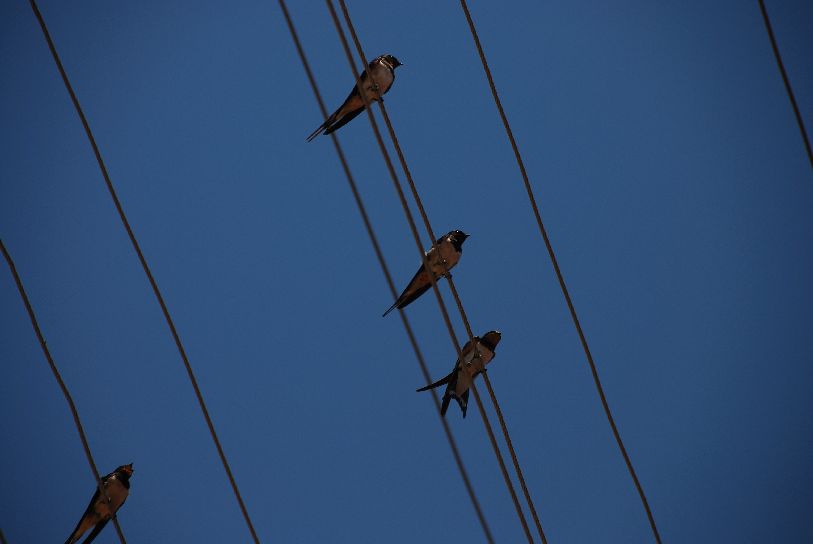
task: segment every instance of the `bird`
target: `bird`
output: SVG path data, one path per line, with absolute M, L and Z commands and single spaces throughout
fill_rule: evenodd
M 442 277 L 451 277 L 450 271 L 458 262 L 462 254 L 462 245 L 469 235 L 459 230 L 453 230 L 438 239 L 433 247 L 424 254 L 436 281 Z M 393 305 L 384 312 L 382 318 L 396 308 L 403 309 L 419 297 L 431 287 L 432 280 L 422 264 L 412 279 Z
M 64 544 L 72 544 L 78 541 L 85 532 L 93 526 L 92 530 L 82 544 L 88 544 L 94 540 L 110 520 L 115 517 L 116 513 L 126 500 L 129 494 L 130 484 L 129 480 L 133 473 L 133 463 L 117 467 L 113 472 L 103 477 L 102 482 L 107 498 L 101 496 L 99 489 L 97 488 L 88 506 L 74 530 Z
M 501 339 L 501 332 L 492 330 L 479 337 L 475 336 L 464 346 L 452 372 L 440 380 L 416 390 L 416 392 L 426 391 L 447 383 L 447 387 L 442 400 L 441 415 L 445 416 L 451 399 L 455 399 L 460 407 L 464 418 L 466 417 L 469 391 L 475 377 L 486 370 L 486 365 L 494 358 L 496 347 Z
M 359 79 L 365 91 L 368 101 L 383 101 L 382 96 L 389 91 L 395 80 L 395 69 L 403 64 L 392 55 L 386 54 L 373 59 L 369 64 L 367 70 L 363 71 Z M 360 94 L 358 85 L 355 85 L 343 104 L 321 125 L 306 138 L 309 143 L 320 134 L 329 134 L 348 123 L 362 112 L 365 108 L 365 104 Z M 370 81 L 369 74 L 372 74 L 374 81 Z

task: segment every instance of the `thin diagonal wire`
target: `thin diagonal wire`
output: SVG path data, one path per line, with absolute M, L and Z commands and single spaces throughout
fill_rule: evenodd
M 811 167 L 813 167 L 813 152 L 809 138 L 787 74 L 782 59 L 775 37 L 765 5 L 763 0 L 759 0 L 759 5 L 765 25 L 771 44 L 785 87 L 787 93 L 795 115 Z
M 542 542 L 546 543 L 547 541 L 525 481 L 501 408 L 487 374 L 483 373 L 483 377 L 499 420 L 504 437 L 508 446 L 513 465 Z M 428 215 L 423 205 L 393 126 L 383 101 L 379 101 L 379 106 L 386 125 L 406 178 L 430 239 L 436 240 Z M 473 342 L 474 335 L 454 282 L 449 274 L 447 280 L 468 334 L 469 340 Z M 345 0 L 339 0 L 344 16 L 362 63 L 366 66 L 367 61 L 348 11 Z
M 404 157 L 399 143 L 383 102 L 379 101 L 380 107 L 403 169 L 431 240 L 436 240 L 434 233 Z M 490 384 L 490 380 L 484 375 L 493 402 L 497 411 L 503 432 L 506 438 L 515 468 L 524 490 L 526 499 L 535 514 L 535 509 L 528 493 L 517 458 L 510 439 L 502 412 Z M 362 65 L 366 66 L 367 62 L 344 1 L 339 0 L 348 26 L 361 59 Z M 473 342 L 473 334 L 458 294 L 451 277 L 447 276 L 451 288 L 465 325 L 470 342 Z M 440 294 L 436 291 L 447 325 L 451 332 L 451 325 L 448 320 L 448 314 Z M 477 386 L 473 384 L 472 389 L 479 407 L 482 408 L 482 403 Z M 531 539 L 523 513 L 519 510 L 521 521 L 527 537 Z M 519 508 L 515 493 L 511 484 L 509 488 L 516 506 Z M 538 523 L 537 527 L 543 542 L 547 542 L 541 527 Z M 460 357 L 459 345 L 453 335 L 454 345 Z M 487 429 L 492 439 L 493 435 L 489 424 Z M 500 455 L 500 460 L 503 468 L 502 460 Z
M 514 446 L 509 433 L 505 419 L 488 374 L 484 372 L 482 376 L 499 421 L 523 494 L 528 505 L 538 533 L 542 543 L 546 544 L 547 540 L 525 480 Z M 424 221 L 425 227 L 431 239 L 436 239 L 426 212 L 417 190 L 410 171 L 405 160 L 397 137 L 385 106 L 380 102 L 381 110 L 391 138 L 420 213 Z M 470 341 L 473 341 L 474 334 L 452 276 L 448 275 L 447 280 Z M 475 397 L 480 398 L 474 383 Z
M 649 503 L 624 445 L 608 404 L 591 352 L 561 271 L 553 248 L 543 223 L 525 167 L 515 139 L 500 99 L 474 23 L 465 0 L 460 1 L 479 55 L 497 108 L 516 158 L 535 217 L 573 321 L 588 362 L 604 411 L 645 510 L 652 530 L 657 542 L 661 542 L 660 536 Z
M 477 406 L 483 420 L 502 473 L 524 531 L 529 542 L 533 542 L 524 514 L 518 500 L 496 440 L 476 386 L 473 383 L 471 388 L 474 394 Z M 429 264 L 414 222 L 399 181 L 371 110 L 368 106 L 366 109 L 377 140 L 400 199 L 425 268 L 429 270 Z M 362 85 L 345 36 L 334 7 L 331 1 L 327 0 L 327 4 L 348 59 L 349 64 L 365 104 L 370 104 Z M 435 279 L 432 274 L 428 275 L 439 304 L 440 308 L 451 339 L 460 358 L 461 350 Z M 367 63 L 362 52 L 362 64 L 367 67 Z M 430 240 L 434 246 L 434 240 Z
M 68 404 L 87 459 L 101 495 L 110 503 L 110 499 L 104 487 L 94 459 L 76 407 L 72 397 L 57 368 L 38 323 L 34 311 L 12 258 L 0 238 L 0 249 L 4 256 L 20 294 L 41 347 L 52 372 Z M 121 544 L 127 544 L 116 516 L 112 518 Z M 0 540 L 5 541 L 4 536 Z
M 0 544 L 7 544 L 7 541 L 4 534 L 3 533 L 3 532 L 0 528 Z
M 218 437 L 187 355 L 166 304 L 130 225 L 113 185 L 90 127 L 58 54 L 44 20 L 34 0 L 30 0 L 30 4 L 39 23 L 63 81 L 81 121 L 94 153 L 109 192 L 123 224 L 162 311 L 185 367 L 207 425 L 248 528 L 255 543 L 259 544 L 259 540 Z
M 382 252 L 365 207 L 336 134 L 332 133 L 332 140 L 346 176 L 380 266 L 384 274 L 392 296 L 396 299 L 398 295 L 390 272 Z M 493 544 L 494 540 L 464 465 L 453 435 L 447 421 L 440 413 L 441 406 L 436 391 L 432 390 L 432 398 L 460 473 L 481 526 L 488 542 Z M 321 95 L 284 0 L 278 0 L 293 40 L 323 117 L 327 118 L 329 114 Z M 399 313 L 426 383 L 431 383 L 431 376 L 409 322 L 404 311 L 399 309 Z

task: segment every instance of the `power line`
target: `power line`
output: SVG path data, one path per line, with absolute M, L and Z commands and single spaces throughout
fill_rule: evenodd
M 182 359 L 208 428 L 248 528 L 255 543 L 259 544 L 259 540 L 218 437 L 193 371 L 175 326 L 162 295 L 135 236 L 114 188 L 101 154 L 85 115 L 66 73 L 44 20 L 38 8 L 35 0 L 30 0 L 30 4 L 38 21 L 63 81 L 81 121 L 94 153 L 109 192 L 130 240 L 135 250 L 157 300 L 160 306 Z
M 404 194 L 379 130 L 370 108 L 366 108 L 372 126 L 387 167 L 404 209 L 424 267 L 429 268 L 428 261 L 423 251 L 414 221 L 408 208 Z M 530 535 L 515 493 L 493 433 L 476 387 L 472 387 L 479 411 L 484 421 L 488 434 L 502 473 L 527 537 L 530 539 Z M 360 82 L 358 73 L 354 65 L 348 44 L 332 3 L 328 0 L 327 4 L 348 59 L 353 76 L 365 102 L 370 103 Z M 445 323 L 458 355 L 460 355 L 460 348 L 435 279 L 430 273 L 429 278 L 434 292 L 438 299 Z
M 775 38 L 767 11 L 763 0 L 759 0 L 759 5 L 765 26 L 769 37 L 776 61 L 782 77 L 786 91 L 796 118 L 811 167 L 813 167 L 813 152 L 800 111 L 797 104 L 789 79 L 785 69 L 779 49 Z
M 369 237 L 393 298 L 397 298 L 398 294 L 365 207 L 336 134 L 331 132 L 332 140 L 346 176 Z M 432 389 L 432 398 L 460 473 L 481 526 L 488 542 L 493 543 L 493 537 L 479 503 L 447 421 L 440 413 L 440 404 L 436 392 Z M 278 0 L 299 56 L 321 111 L 324 119 L 329 115 L 308 62 L 294 25 L 284 0 Z M 399 310 L 402 322 L 414 351 L 426 383 L 431 383 L 431 376 L 406 315 L 403 310 Z
M 72 397 L 57 368 L 40 328 L 33 309 L 15 265 L 1 238 L 0 241 L 0 250 L 3 254 L 13 277 L 28 314 L 34 330 L 52 372 L 69 406 L 87 459 L 97 484 L 100 495 L 110 504 L 110 499 L 105 489 L 90 449 L 88 441 L 76 407 Z M 127 543 L 115 514 L 112 519 L 121 544 Z M 5 540 L 0 531 L 0 539 L 4 544 Z
M 527 503 L 533 515 L 537 530 L 543 544 L 547 541 L 525 481 L 500 405 L 493 390 L 489 377 L 484 372 L 483 377 L 496 412 L 511 458 Z M 436 238 L 419 194 L 390 119 L 383 102 L 379 102 L 381 111 L 415 201 L 431 240 L 435 240 Z M 446 277 L 463 321 L 470 341 L 473 341 L 473 333 L 459 294 L 450 275 Z M 366 56 L 365 56 L 344 0 L 339 0 L 349 29 L 362 62 L 366 64 Z M 474 387 L 475 397 L 479 397 L 479 392 Z
M 534 519 L 537 531 L 543 543 L 547 541 L 525 481 L 501 408 L 487 374 L 483 372 L 483 378 L 496 412 L 512 461 L 516 473 L 526 501 Z M 383 102 L 379 102 L 383 117 L 401 165 L 431 242 L 437 239 L 431 225 L 407 163 L 393 126 Z M 470 341 L 472 341 L 474 335 L 458 292 L 452 278 L 447 277 L 450 289 L 454 298 Z M 363 65 L 367 66 L 367 60 L 362 48 L 344 0 L 339 0 L 347 24 Z M 473 389 L 475 398 L 479 399 L 479 393 L 475 385 Z M 459 346 L 455 340 L 456 347 L 459 351 Z
M 529 529 L 501 455 L 477 389 L 474 383 L 471 388 L 499 463 L 505 481 L 527 539 L 533 541 Z M 404 197 L 402 188 L 395 172 L 371 110 L 367 108 L 369 117 L 403 207 L 425 267 L 429 268 L 411 213 Z M 383 104 L 380 100 L 379 105 L 397 152 L 430 237 L 430 241 L 434 244 L 435 237 L 416 189 L 393 128 Z M 328 6 L 345 50 L 352 72 L 357 79 L 357 85 L 363 95 L 364 90 L 358 78 L 346 38 L 337 17 L 332 2 L 328 1 Z M 441 295 L 431 273 L 429 276 L 448 330 L 459 357 L 460 348 Z M 345 19 L 354 41 L 362 64 L 367 67 L 367 61 L 360 44 L 345 3 L 340 0 Z M 467 323 L 467 331 L 471 342 L 473 336 L 470 328 Z M 457 297 L 458 306 L 463 310 Z M 365 95 L 365 103 L 370 104 Z
M 543 223 L 527 173 L 515 139 L 500 99 L 474 23 L 467 5 L 466 0 L 460 0 L 462 8 L 466 18 L 487 78 L 497 108 L 516 158 L 535 217 L 573 321 L 588 362 L 604 411 L 645 510 L 652 530 L 657 542 L 662 542 L 650 506 L 622 440 L 614 420 L 599 377 L 598 372 L 562 273 L 559 266 L 554 250 Z

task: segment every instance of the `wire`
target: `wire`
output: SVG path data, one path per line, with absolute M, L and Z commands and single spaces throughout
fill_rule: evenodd
M 369 237 L 393 298 L 397 298 L 398 294 L 390 272 L 385 260 L 362 199 L 350 170 L 336 133 L 331 133 L 333 143 L 340 160 Z M 432 397 L 434 404 L 465 486 L 477 516 L 488 542 L 493 544 L 494 540 L 469 478 L 447 420 L 440 413 L 440 403 L 436 392 L 432 390 Z M 284 0 L 278 0 L 299 56 L 317 101 L 323 117 L 327 118 L 329 114 L 321 95 Z M 431 376 L 406 315 L 403 310 L 398 310 L 403 324 L 419 364 L 423 377 L 427 384 L 432 382 Z
M 62 64 L 44 20 L 34 0 L 29 1 L 38 21 L 63 81 L 81 121 L 92 148 L 110 194 L 119 215 L 160 306 L 182 359 L 205 420 L 219 455 L 248 528 L 255 543 L 259 544 L 259 540 L 216 432 L 195 376 L 175 326 L 162 295 L 134 234 L 117 195 L 88 122 Z
M 483 378 L 496 412 L 519 481 L 525 498 L 534 519 L 537 531 L 543 543 L 547 541 L 525 481 L 501 408 L 492 387 L 490 378 L 483 372 Z M 398 139 L 383 102 L 379 102 L 383 117 L 411 191 L 431 241 L 437 240 L 421 199 L 419 195 L 410 170 L 407 164 Z M 458 292 L 451 276 L 447 276 L 447 280 L 466 329 L 470 341 L 473 341 L 474 335 Z M 344 0 L 339 0 L 349 29 L 362 62 L 366 66 L 367 61 L 355 30 Z M 474 387 L 475 397 L 479 399 L 479 393 Z
M 547 542 L 530 495 L 509 434 L 501 408 L 492 387 L 489 377 L 484 372 L 483 377 L 486 384 L 489 394 L 498 416 L 503 434 L 509 449 L 513 464 L 522 488 L 526 500 L 533 515 L 537 530 L 543 543 Z M 432 241 L 436 238 L 421 199 L 418 193 L 410 170 L 405 159 L 399 142 L 390 119 L 383 102 L 379 102 L 381 111 L 411 190 L 427 231 Z M 470 341 L 473 342 L 473 332 L 454 282 L 449 274 L 447 278 L 452 293 L 463 321 Z M 360 57 L 365 66 L 367 61 L 362 49 L 344 0 L 339 0 L 348 26 Z M 475 397 L 479 398 L 479 394 L 475 388 Z
M 472 390 L 501 469 L 505 481 L 510 493 L 523 529 L 529 542 L 533 541 L 526 521 L 504 463 L 478 391 L 473 383 Z M 424 262 L 424 266 L 429 269 L 420 239 L 400 184 L 370 108 L 366 108 L 378 142 L 394 183 L 412 231 L 417 247 Z M 433 245 L 435 238 L 408 168 L 382 101 L 378 102 L 400 159 L 408 179 L 417 204 L 420 210 Z M 346 39 L 331 1 L 327 0 L 328 6 L 340 37 L 352 71 L 357 80 L 357 85 L 363 95 L 364 90 L 359 80 Z M 433 277 L 430 273 L 429 277 L 439 303 L 446 325 L 459 357 L 461 351 L 444 303 Z M 351 33 L 363 66 L 368 66 L 367 60 L 362 49 L 344 1 L 340 0 L 346 22 Z M 467 331 L 472 342 L 471 330 L 467 323 Z M 365 103 L 370 104 L 365 95 Z M 458 298 L 458 306 L 462 309 Z M 504 432 L 508 430 L 503 427 Z M 370 74 L 374 82 L 374 77 Z
M 4 534 L 3 533 L 3 532 L 0 528 L 0 544 L 7 544 L 7 541 Z
M 813 167 L 813 152 L 800 111 L 797 104 L 789 79 L 785 69 L 765 5 L 763 0 L 759 0 L 759 5 L 765 25 L 771 44 L 784 84 L 786 90 L 795 115 L 811 167 Z
M 15 265 L 1 238 L 0 240 L 0 249 L 4 256 L 15 282 L 31 321 L 33 328 L 53 374 L 69 406 L 87 459 L 101 495 L 110 503 L 110 499 L 105 489 L 90 449 L 88 441 L 76 407 L 72 397 L 57 368 L 40 328 L 33 309 Z M 112 519 L 121 544 L 127 543 L 115 514 Z M 1 538 L 1 542 L 5 542 L 5 538 Z
M 661 542 L 660 536 L 650 506 L 619 433 L 613 417 L 599 377 L 598 372 L 562 273 L 546 230 L 544 226 L 528 176 L 515 139 L 500 99 L 476 29 L 467 5 L 466 0 L 460 0 L 465 15 L 488 81 L 492 94 L 517 161 L 534 214 L 557 277 L 561 289 L 564 296 L 583 348 L 605 413 L 613 433 L 646 512 L 652 530 L 657 542 Z

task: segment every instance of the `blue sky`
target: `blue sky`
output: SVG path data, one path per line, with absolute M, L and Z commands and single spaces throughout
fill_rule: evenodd
M 813 541 L 808 517 L 813 500 L 811 366 L 813 179 L 756 2 L 575 2 L 471 3 L 471 9 L 623 437 L 667 542 Z M 43 2 L 40 6 L 101 147 L 114 182 L 178 327 L 262 542 L 466 542 L 484 540 L 429 398 L 413 391 L 423 382 L 398 317 L 379 317 L 392 302 L 329 138 L 304 143 L 321 118 L 276 2 Z M 75 397 L 101 472 L 133 461 L 132 493 L 119 518 L 129 542 L 246 542 L 249 538 L 173 342 L 104 186 L 101 175 L 27 1 L 0 4 L 0 139 L 0 234 L 16 260 L 54 357 Z M 386 103 L 436 233 L 459 228 L 471 234 L 454 278 L 476 333 L 499 328 L 504 337 L 489 372 L 550 542 L 652 542 L 645 516 L 609 430 L 458 3 L 384 1 L 349 5 L 368 56 L 390 52 L 404 63 Z M 41 353 L 8 272 L 0 275 L 0 436 L 0 526 L 11 543 L 66 539 L 94 488 L 70 414 Z M 399 288 L 419 266 L 414 243 L 366 119 L 361 117 L 338 132 Z M 518 542 L 523 537 L 479 416 L 447 415 L 497 542 Z M 353 86 L 338 38 L 322 2 L 289 6 L 323 94 L 334 108 Z M 813 126 L 812 4 L 801 1 L 767 3 L 803 116 Z M 428 295 L 407 309 L 434 378 L 449 372 L 455 357 L 435 301 Z M 97 542 L 117 541 L 109 528 Z

